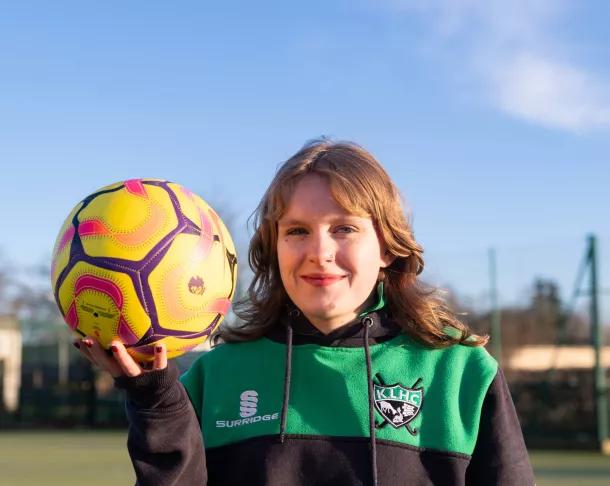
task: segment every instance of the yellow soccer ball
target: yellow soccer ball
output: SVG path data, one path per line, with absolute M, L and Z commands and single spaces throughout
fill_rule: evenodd
M 218 215 L 204 200 L 178 184 L 156 179 L 133 179 L 104 187 L 79 202 L 70 213 L 61 228 L 53 251 L 51 277 L 55 299 L 67 324 L 78 335 L 95 337 L 106 349 L 115 338 L 124 343 L 134 358 L 141 361 L 152 360 L 155 343 L 164 343 L 171 359 L 204 342 L 217 327 L 229 310 L 236 285 L 237 263 L 235 248 L 229 232 Z

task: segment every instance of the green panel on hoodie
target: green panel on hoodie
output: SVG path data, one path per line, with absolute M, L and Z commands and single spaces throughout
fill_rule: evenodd
M 409 389 L 419 380 L 417 387 L 424 389 L 420 411 L 408 425 L 415 436 L 404 426 L 395 428 L 375 409 L 376 422 L 386 424 L 376 430 L 376 437 L 397 443 L 471 455 L 476 441 L 481 408 L 485 394 L 497 371 L 497 364 L 483 348 L 457 345 L 442 349 L 431 349 L 416 343 L 403 334 L 389 341 L 371 346 L 372 375 L 388 387 L 397 384 Z M 199 358 L 182 379 L 200 419 L 206 448 L 217 447 L 260 436 L 279 434 L 283 399 L 286 355 L 286 346 L 264 338 L 251 342 L 221 345 Z M 332 347 L 306 344 L 293 347 L 292 373 L 286 433 L 318 436 L 369 437 L 368 398 L 365 355 L 363 347 Z

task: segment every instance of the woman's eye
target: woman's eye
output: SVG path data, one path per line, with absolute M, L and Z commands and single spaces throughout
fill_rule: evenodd
M 286 235 L 301 235 L 306 234 L 306 230 L 303 228 L 291 228 L 286 231 Z
M 352 233 L 357 231 L 357 229 L 356 228 L 352 226 L 348 226 L 344 225 L 345 226 L 339 226 L 336 230 L 336 232 L 341 233 Z

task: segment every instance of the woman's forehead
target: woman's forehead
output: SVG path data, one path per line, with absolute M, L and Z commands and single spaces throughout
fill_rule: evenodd
M 329 218 L 338 218 L 361 217 L 366 216 L 366 212 L 360 207 L 355 207 L 346 200 L 326 178 L 315 174 L 309 174 L 301 179 L 291 188 L 284 192 L 284 207 L 280 219 L 284 220 L 289 219 L 317 216 L 325 216 Z
M 286 226 L 302 224 L 325 223 L 347 223 L 362 224 L 368 221 L 372 222 L 371 218 L 367 214 L 350 211 L 342 207 L 333 201 L 332 206 L 322 204 L 318 201 L 312 201 L 311 204 L 301 204 L 295 201 L 287 206 L 277 221 L 280 226 Z

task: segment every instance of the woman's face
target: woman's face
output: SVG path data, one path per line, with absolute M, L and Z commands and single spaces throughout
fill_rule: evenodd
M 369 304 L 367 300 L 376 284 L 380 268 L 388 265 L 392 259 L 385 254 L 385 247 L 379 238 L 370 218 L 357 216 L 349 213 L 336 203 L 332 196 L 328 182 L 323 177 L 311 174 L 305 177 L 297 184 L 284 213 L 278 223 L 278 236 L 277 249 L 281 278 L 288 295 L 293 302 L 320 331 L 327 333 L 353 319 Z

